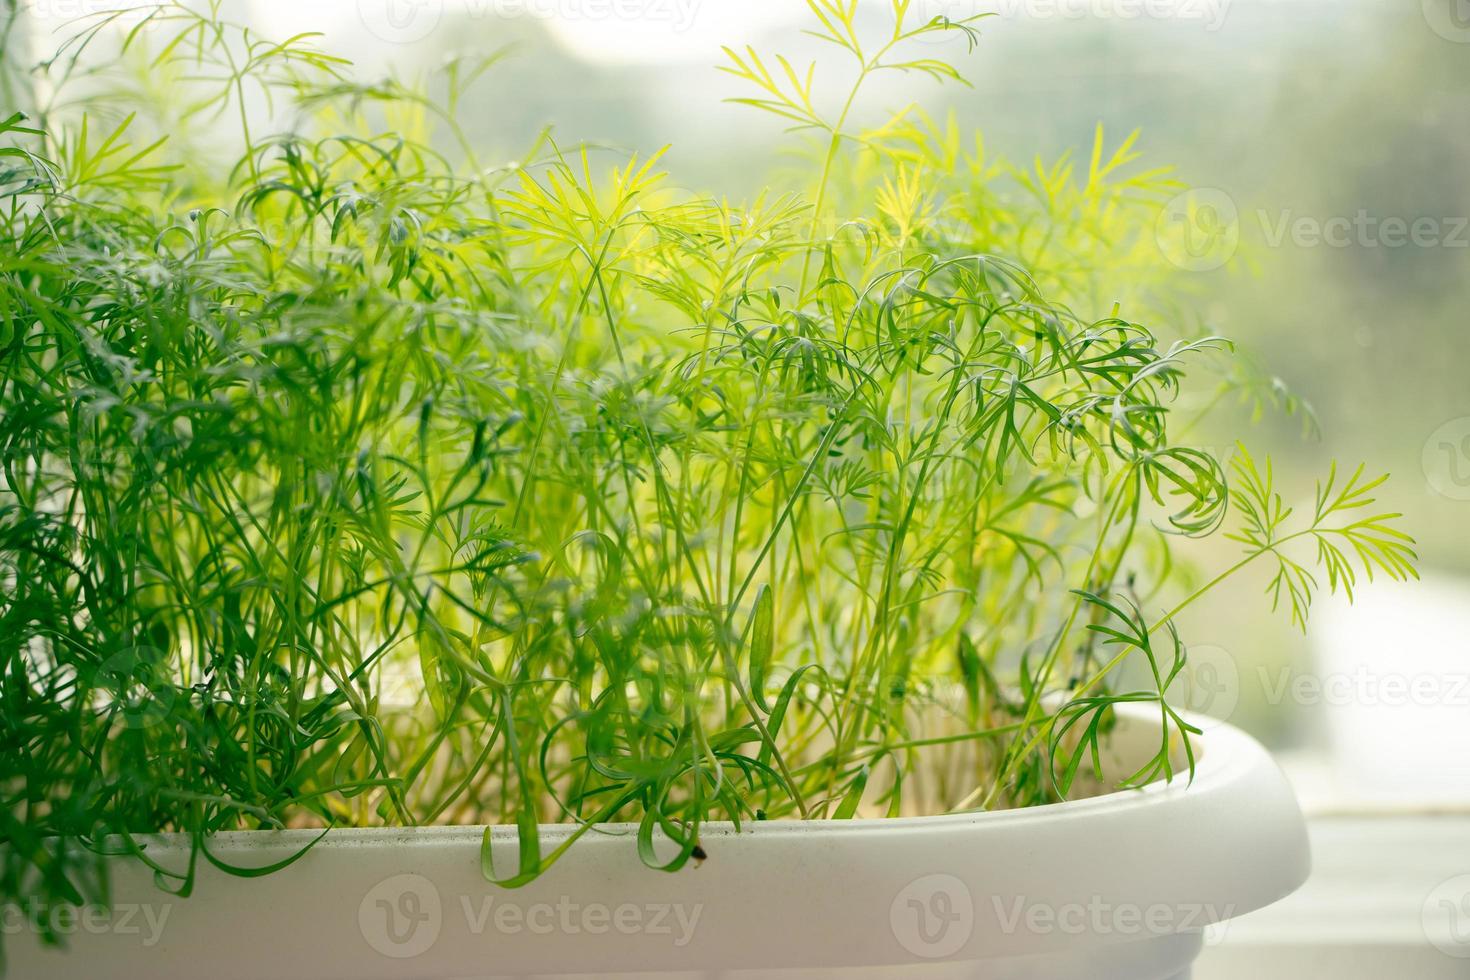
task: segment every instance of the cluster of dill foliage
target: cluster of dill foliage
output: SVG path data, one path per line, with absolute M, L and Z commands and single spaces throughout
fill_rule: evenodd
M 140 835 L 184 832 L 208 861 L 210 834 L 228 829 L 479 823 L 519 827 L 519 867 L 485 867 L 508 885 L 530 881 L 563 852 L 542 853 L 537 824 L 629 822 L 646 863 L 675 870 L 697 852 L 704 822 L 873 816 L 1048 803 L 1086 776 L 1119 702 L 1152 704 L 1161 720 L 1159 755 L 1118 786 L 1170 776 L 1193 729 L 1168 696 L 1186 658 L 1174 616 L 1225 576 L 1264 568 L 1274 597 L 1300 620 L 1319 584 L 1348 589 L 1364 574 L 1413 575 L 1411 541 L 1371 506 L 1375 481 L 1335 474 L 1320 485 L 1314 509 L 1285 507 L 1266 464 L 1189 446 L 1199 413 L 1272 394 L 1224 340 L 1133 321 L 1167 311 L 1153 221 L 1174 186 L 1163 172 L 1136 169 L 1132 139 L 1046 164 L 1009 165 L 954 124 L 908 109 L 877 128 L 852 123 L 865 83 L 892 70 L 958 78 L 941 53 L 965 54 L 979 24 L 919 19 L 896 0 L 884 24 L 860 23 L 857 0 L 808 0 L 848 99 L 829 112 L 813 72 L 755 51 L 727 52 L 748 104 L 783 117 L 812 148 L 806 174 L 742 204 L 665 187 L 655 157 L 619 158 L 545 139 L 518 164 L 487 165 L 457 123 L 495 85 L 490 59 L 449 62 L 432 98 L 401 82 L 362 83 L 306 37 L 275 43 L 187 5 L 90 22 L 25 81 L 33 111 L 0 117 L 0 897 L 82 898 L 111 853 L 151 862 Z M 1170 557 L 1171 540 L 1219 532 L 1239 541 L 1239 561 L 1200 589 Z M 156 869 L 161 883 L 187 893 L 197 863 Z

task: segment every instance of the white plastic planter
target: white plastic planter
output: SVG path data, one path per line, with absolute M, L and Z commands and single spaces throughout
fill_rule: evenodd
M 110 918 L 95 910 L 4 909 L 11 977 L 21 980 L 350 980 L 421 980 L 556 975 L 777 978 L 900 977 L 1005 980 L 1171 980 L 1188 977 L 1205 926 L 1267 905 L 1294 890 L 1308 875 L 1309 858 L 1303 822 L 1285 779 L 1261 746 L 1235 728 L 1217 725 L 1201 739 L 1195 780 L 1026 810 L 891 820 L 757 823 L 737 832 L 727 825 L 707 825 L 700 836 L 709 859 L 672 875 L 649 871 L 639 862 L 629 827 L 585 837 L 535 883 L 511 892 L 484 882 L 479 868 L 480 828 L 336 831 L 290 869 L 256 879 L 234 879 L 202 863 L 195 894 L 181 901 L 156 890 L 148 871 L 132 860 L 116 863 Z M 267 865 L 298 849 L 311 834 L 228 833 L 213 840 L 210 851 L 234 865 Z M 1158 735 L 1156 712 L 1125 713 L 1114 746 L 1124 758 Z M 66 952 L 41 948 L 31 933 L 38 916 L 48 914 L 69 934 Z M 165 837 L 149 847 L 156 860 L 181 866 L 185 850 Z M 514 833 L 496 830 L 497 864 L 515 866 Z M 544 851 L 568 831 L 554 826 L 543 828 Z

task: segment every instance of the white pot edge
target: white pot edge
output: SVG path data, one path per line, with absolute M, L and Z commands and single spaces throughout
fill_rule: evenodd
M 1197 744 L 1195 779 L 1025 810 L 862 821 L 776 821 L 704 825 L 700 838 L 709 860 L 670 875 L 649 871 L 638 859 L 630 825 L 586 836 L 536 882 L 510 892 L 487 883 L 480 872 L 481 827 L 334 830 L 292 868 L 256 879 L 232 879 L 201 860 L 194 896 L 179 900 L 159 891 L 142 865 L 124 858 L 115 865 L 110 917 L 73 915 L 66 953 L 40 948 L 33 935 L 36 909 L 7 909 L 2 922 L 12 976 L 33 980 L 102 976 L 123 980 L 332 980 L 417 980 L 561 974 L 699 976 L 737 967 L 742 977 L 887 976 L 1162 980 L 1186 975 L 1205 926 L 1264 907 L 1299 887 L 1311 864 L 1304 823 L 1287 781 L 1263 747 L 1234 727 L 1198 719 L 1211 726 Z M 209 852 L 233 866 L 266 865 L 300 849 L 314 831 L 224 833 L 210 840 Z M 186 865 L 187 841 L 163 835 L 148 844 L 150 857 L 173 869 Z M 1157 711 L 1135 706 L 1121 711 L 1120 733 L 1157 731 Z M 497 866 L 514 868 L 517 848 L 513 827 L 492 829 Z M 562 825 L 542 829 L 543 852 L 571 832 Z

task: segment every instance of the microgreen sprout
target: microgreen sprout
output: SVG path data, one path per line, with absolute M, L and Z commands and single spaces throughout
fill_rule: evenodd
M 1013 166 L 948 121 L 908 108 L 874 129 L 853 123 L 870 77 L 896 70 L 952 81 L 984 22 L 924 21 L 898 0 L 880 37 L 869 39 L 855 0 L 810 0 L 813 31 L 854 78 L 838 107 L 819 104 L 818 72 L 753 50 L 728 54 L 742 100 L 816 137 L 809 179 L 741 202 L 671 192 L 656 153 L 622 157 L 546 137 L 511 168 L 486 166 L 455 122 L 467 88 L 494 83 L 493 59 L 450 63 L 447 105 L 404 82 L 362 83 L 309 36 L 269 42 L 207 10 L 167 4 L 120 28 L 90 21 L 43 67 L 50 95 L 31 118 L 0 108 L 0 900 L 37 893 L 78 901 L 120 852 L 151 863 L 143 838 L 161 830 L 191 835 L 196 861 L 154 868 L 161 884 L 185 894 L 219 830 L 468 823 L 518 827 L 517 864 L 484 850 L 484 874 L 509 887 L 532 880 L 600 824 L 628 822 L 645 863 L 671 872 L 704 855 L 702 825 L 789 817 L 837 819 L 1049 804 L 1096 777 L 1116 704 L 1157 705 L 1160 753 L 1139 771 L 1106 774 L 1114 787 L 1178 776 L 1197 730 L 1168 697 L 1187 657 L 1179 614 L 1229 576 L 1271 568 L 1271 594 L 1300 623 L 1320 586 L 1349 593 L 1364 575 L 1413 576 L 1411 541 L 1370 504 L 1378 481 L 1329 475 L 1310 514 L 1285 505 L 1267 463 L 1240 449 L 1231 463 L 1188 442 L 1195 408 L 1224 413 L 1265 388 L 1228 341 L 1159 323 L 1167 281 L 1146 233 L 1173 184 L 1165 171 L 1137 169 L 1136 139 L 1097 138 L 1085 156 Z M 1220 533 L 1246 549 L 1240 562 L 1191 594 L 1174 556 L 1182 541 Z M 543 853 L 538 825 L 576 824 L 565 844 Z

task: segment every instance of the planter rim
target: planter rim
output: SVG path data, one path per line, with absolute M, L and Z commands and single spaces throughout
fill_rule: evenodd
M 654 977 L 710 970 L 754 970 L 749 980 L 851 976 L 856 968 L 885 968 L 890 974 L 953 980 L 955 968 L 996 980 L 1163 980 L 1185 975 L 1206 927 L 1268 905 L 1298 888 L 1311 868 L 1305 825 L 1289 785 L 1264 748 L 1237 728 L 1189 716 L 1207 728 L 1196 744 L 1194 777 L 1033 808 L 886 819 L 748 821 L 701 824 L 700 840 L 708 859 L 668 875 L 646 868 L 629 838 L 636 824 L 604 825 L 587 834 L 530 884 L 507 890 L 484 880 L 479 857 L 487 831 L 497 867 L 517 867 L 516 828 L 461 826 L 224 832 L 206 841 L 211 858 L 239 868 L 266 867 L 323 838 L 289 868 L 242 880 L 200 860 L 193 898 L 178 901 L 158 890 L 150 868 L 125 854 L 111 859 L 113 902 L 169 907 L 168 932 L 156 946 L 115 935 L 74 935 L 72 953 L 58 953 L 25 941 L 9 943 L 13 966 L 29 980 L 104 974 L 118 980 L 194 980 L 205 962 L 215 980 L 435 980 L 488 976 L 576 975 Z M 552 917 L 558 909 L 682 910 L 692 919 L 685 944 L 653 929 L 623 935 L 567 927 L 547 934 L 503 929 L 489 912 L 507 907 Z M 1121 710 L 1112 741 L 1121 762 L 1158 747 L 1158 712 L 1133 704 Z M 181 869 L 191 862 L 188 834 L 136 836 L 159 865 Z M 578 829 L 561 823 L 538 828 L 544 850 Z M 431 936 L 409 930 L 424 909 L 433 909 Z M 654 836 L 661 859 L 676 849 L 665 836 Z
M 857 817 L 850 819 L 784 817 L 770 820 L 745 820 L 738 827 L 729 820 L 700 822 L 700 836 L 786 835 L 867 834 L 886 828 L 894 830 L 943 827 L 997 826 L 1012 822 L 1030 823 L 1060 817 L 1079 817 L 1098 812 L 1161 806 L 1175 798 L 1229 782 L 1233 777 L 1270 756 L 1252 737 L 1235 727 L 1192 712 L 1178 712 L 1188 723 L 1204 728 L 1204 734 L 1193 736 L 1195 763 L 1193 774 L 1182 768 L 1171 780 L 1159 779 L 1139 787 L 1028 807 L 892 817 Z M 321 837 L 319 846 L 373 845 L 389 841 L 459 841 L 468 837 L 480 842 L 487 830 L 496 839 L 517 837 L 517 827 L 506 824 L 437 825 L 311 828 L 221 831 L 206 839 L 236 846 L 301 846 Z M 1120 723 L 1150 724 L 1157 719 L 1154 709 L 1128 703 L 1116 707 Z M 587 833 L 611 838 L 636 834 L 640 826 L 633 822 L 611 822 L 594 825 Z M 142 833 L 133 835 L 137 841 L 168 846 L 187 845 L 191 835 L 183 833 Z M 539 823 L 539 838 L 550 842 L 564 839 L 579 828 L 575 823 Z

